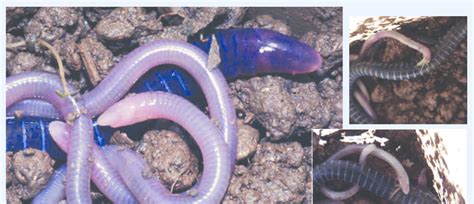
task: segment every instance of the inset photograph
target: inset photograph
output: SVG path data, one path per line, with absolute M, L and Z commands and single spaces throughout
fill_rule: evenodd
M 350 17 L 350 26 L 350 124 L 358 124 L 467 124 L 467 17 L 401 17 L 381 16 L 379 17 Z
M 326 204 L 331 203 L 346 204 L 359 203 L 375 204 L 384 203 L 428 203 L 432 204 L 451 203 L 466 203 L 467 182 L 467 134 L 465 129 L 398 130 L 351 130 L 329 129 L 315 129 L 313 135 L 313 154 L 314 162 L 313 167 L 314 203 Z
M 342 7 L 268 8 L 213 8 L 177 8 L 157 7 L 135 8 L 83 7 L 11 7 L 6 10 L 6 42 L 7 154 L 7 179 L 6 183 L 8 203 L 92 203 L 312 203 L 312 128 L 342 128 Z

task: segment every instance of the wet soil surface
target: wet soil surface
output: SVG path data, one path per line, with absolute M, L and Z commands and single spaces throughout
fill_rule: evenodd
M 65 66 L 67 80 L 83 93 L 94 88 L 123 56 L 144 43 L 161 39 L 185 40 L 198 33 L 215 29 L 240 28 L 268 28 L 292 36 L 310 45 L 320 52 L 324 60 L 321 70 L 310 74 L 293 76 L 287 75 L 266 75 L 236 79 L 229 82 L 232 97 L 239 114 L 239 130 L 238 163 L 224 202 L 289 202 L 310 203 L 312 196 L 310 172 L 311 166 L 311 128 L 340 128 L 342 124 L 342 8 L 326 8 L 7 8 L 7 45 L 25 42 L 26 46 L 18 46 L 7 49 L 7 76 L 34 70 L 41 70 L 57 73 L 56 63 L 50 52 L 34 43 L 39 38 L 51 43 L 59 53 Z M 184 130 L 168 122 L 159 121 L 143 124 L 134 130 L 126 129 L 116 132 L 110 143 L 133 148 L 142 154 L 152 167 L 154 175 L 176 193 L 189 189 L 198 177 L 202 168 L 200 151 Z M 108 202 L 106 198 L 96 194 L 97 202 Z M 8 184 L 13 185 L 15 178 Z M 16 195 L 22 200 L 28 199 Z
M 378 137 L 366 137 L 360 138 L 360 136 L 367 133 L 367 130 L 337 130 L 330 134 L 325 133 L 321 134 L 318 130 L 313 135 L 313 140 L 314 144 L 313 149 L 314 153 L 313 157 L 315 166 L 324 162 L 331 156 L 346 146 L 352 144 L 374 144 L 378 147 L 388 152 L 397 158 L 405 169 L 410 179 L 410 185 L 427 190 L 436 195 L 436 191 L 432 188 L 433 184 L 433 175 L 425 159 L 421 145 L 414 130 L 378 130 L 371 133 Z M 361 189 L 357 194 L 343 201 L 343 203 L 389 203 L 388 201 L 382 200 L 371 193 Z M 385 175 L 397 179 L 394 170 L 385 162 L 373 156 L 369 156 L 367 160 L 367 166 Z M 350 185 L 340 182 L 335 181 L 327 184 L 330 189 L 340 191 L 348 189 Z M 314 189 L 314 201 L 324 203 L 330 200 L 318 191 L 317 185 Z M 358 162 L 360 156 L 355 154 L 342 159 Z M 359 135 L 359 138 L 354 137 Z
M 393 81 L 371 78 L 362 78 L 369 90 L 372 106 L 379 118 L 380 123 L 397 124 L 466 124 L 467 120 L 467 40 L 464 40 L 443 64 L 435 70 L 430 73 L 416 79 L 401 81 Z M 431 48 L 438 42 L 438 39 L 460 18 L 435 17 L 437 18 L 426 18 L 401 25 L 399 32 Z M 370 60 L 382 62 L 403 62 L 418 61 L 422 59 L 421 54 L 393 39 L 387 39 L 375 44 L 371 50 Z M 358 54 L 363 41 L 356 41 L 351 43 L 351 54 Z M 353 35 L 365 32 L 362 28 L 353 33 Z

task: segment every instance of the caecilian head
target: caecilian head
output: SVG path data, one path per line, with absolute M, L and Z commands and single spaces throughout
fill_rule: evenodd
M 138 106 L 142 106 L 147 105 L 142 101 L 134 101 L 132 96 L 129 96 L 119 101 L 110 107 L 100 115 L 97 121 L 98 125 L 103 126 L 110 126 L 115 128 L 130 125 L 136 123 L 135 118 L 137 115 L 137 110 Z
M 319 53 L 310 46 L 304 43 L 300 42 L 296 39 L 276 32 L 260 29 L 259 45 L 258 51 L 259 55 L 256 65 L 257 72 L 264 73 L 279 73 L 302 74 L 313 72 L 321 68 L 322 63 L 322 59 Z

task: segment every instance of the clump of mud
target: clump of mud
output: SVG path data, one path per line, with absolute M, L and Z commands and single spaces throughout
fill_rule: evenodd
M 7 183 L 6 181 L 7 189 L 7 199 L 9 203 L 20 203 L 20 201 L 25 201 L 32 198 L 45 187 L 49 179 L 52 175 L 54 171 L 53 166 L 55 161 L 50 158 L 48 154 L 36 149 L 29 148 L 14 154 L 7 152 Z
M 198 176 L 199 170 L 196 156 L 191 151 L 187 144 L 179 135 L 174 132 L 165 130 L 161 131 L 152 130 L 145 133 L 138 150 L 143 153 L 143 157 L 147 162 L 155 178 L 159 178 L 162 183 L 166 185 L 170 189 L 177 190 L 188 189 L 196 180 Z

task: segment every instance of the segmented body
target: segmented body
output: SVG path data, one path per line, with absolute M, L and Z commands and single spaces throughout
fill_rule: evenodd
M 428 73 L 437 68 L 444 62 L 445 62 L 462 41 L 466 38 L 467 32 L 467 22 L 464 20 L 460 20 L 456 24 L 451 27 L 444 36 L 440 39 L 438 44 L 433 49 L 434 51 L 432 55 L 431 62 L 427 64 L 422 68 L 416 66 L 416 62 L 387 63 L 377 62 L 369 62 L 363 61 L 355 62 L 351 62 L 350 69 L 350 80 L 351 94 L 354 83 L 359 77 L 368 76 L 389 80 L 394 80 L 398 81 L 403 80 L 413 79 Z M 376 122 L 361 108 L 359 104 L 355 103 L 355 99 L 351 95 L 350 106 L 350 117 L 353 122 L 358 123 L 374 123 Z
M 302 43 L 291 37 L 272 31 L 264 29 L 239 29 L 219 30 L 213 34 L 218 44 L 221 62 L 218 66 L 226 78 L 233 78 L 243 76 L 253 76 L 264 73 L 282 73 L 299 74 L 313 72 L 321 67 L 322 61 L 320 54 L 307 44 Z M 194 41 L 193 44 L 208 52 L 211 48 L 212 36 L 208 36 L 202 41 Z
M 125 126 L 151 119 L 155 119 L 164 118 L 175 122 L 183 127 L 194 139 L 202 152 L 204 169 L 198 185 L 196 188 L 197 193 L 195 196 L 185 195 L 172 195 L 159 181 L 151 179 L 147 179 L 142 176 L 142 172 L 146 169 L 146 161 L 133 151 L 116 151 L 110 154 L 118 156 L 115 160 L 119 172 L 127 185 L 141 203 L 155 203 L 159 202 L 172 203 L 219 203 L 226 191 L 227 186 L 230 182 L 231 170 L 230 150 L 222 138 L 221 140 L 220 132 L 209 118 L 192 104 L 185 100 L 179 97 L 168 93 L 158 92 L 149 92 L 134 95 L 126 98 L 115 104 L 101 115 L 98 120 L 99 124 L 108 125 L 115 127 Z M 122 168 L 123 162 L 128 166 L 132 166 L 135 168 Z M 133 114 L 124 114 L 123 109 L 127 109 Z
M 404 194 L 395 184 L 394 180 L 386 176 L 379 172 L 362 165 L 350 161 L 334 160 L 332 161 L 327 161 L 314 167 L 313 172 L 313 180 L 316 187 L 324 184 L 327 182 L 337 180 L 352 184 L 356 184 L 379 197 L 387 200 L 392 203 L 415 204 L 432 204 L 441 203 L 436 196 L 426 191 L 411 187 L 409 194 Z

